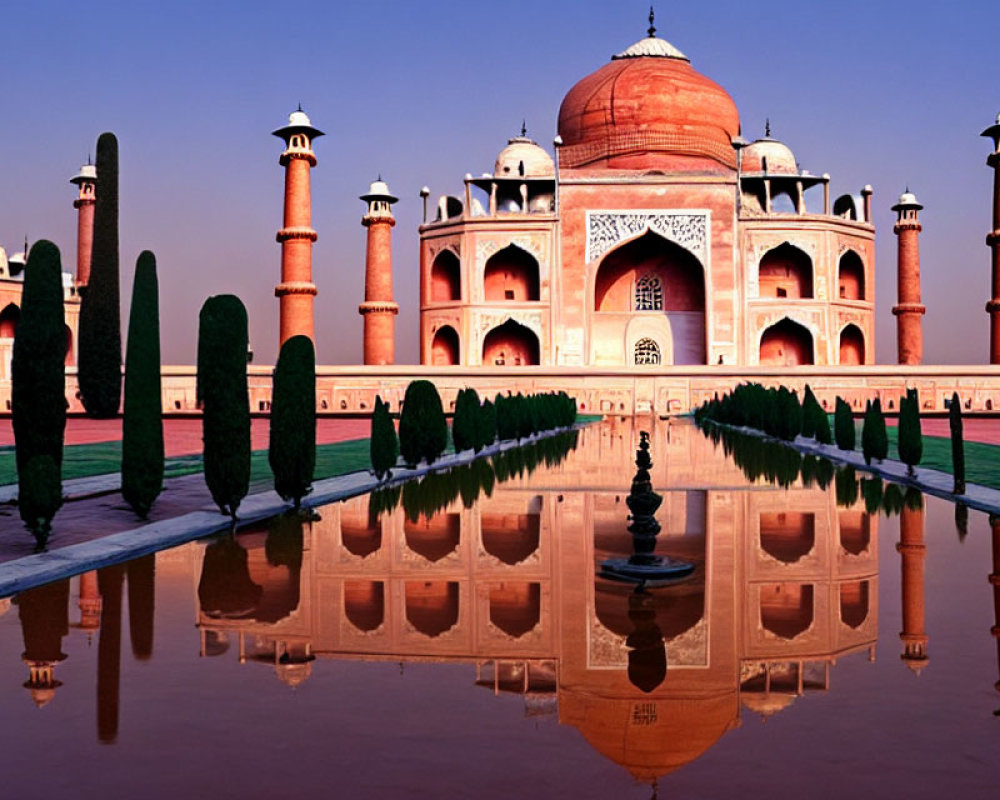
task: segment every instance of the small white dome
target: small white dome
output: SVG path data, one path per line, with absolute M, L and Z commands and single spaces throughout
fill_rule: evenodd
M 289 116 L 289 126 L 304 127 L 311 127 L 311 122 L 307 114 L 300 110 L 295 110 Z
M 623 51 L 613 56 L 613 60 L 630 58 L 647 57 L 672 58 L 686 61 L 690 60 L 686 55 L 666 40 L 651 35 L 641 39 Z
M 545 150 L 532 140 L 523 135 L 509 139 L 508 143 L 498 155 L 495 163 L 494 176 L 515 178 L 520 177 L 536 178 L 547 177 L 555 177 L 555 168 L 553 159 Z

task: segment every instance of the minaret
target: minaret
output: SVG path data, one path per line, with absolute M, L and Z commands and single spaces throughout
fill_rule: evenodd
M 907 188 L 892 209 L 898 216 L 893 229 L 898 238 L 897 272 L 898 276 L 898 304 L 892 308 L 892 312 L 897 318 L 897 347 L 899 364 L 915 365 L 922 363 L 922 316 L 927 310 L 921 303 L 920 278 L 919 234 L 922 229 L 917 214 L 923 207 Z
M 924 509 L 904 507 L 900 519 L 900 541 L 896 547 L 902 558 L 902 580 L 901 584 L 903 629 L 899 636 L 905 647 L 901 657 L 909 668 L 918 675 L 929 660 L 926 654 L 928 638 L 925 631 L 924 567 L 926 553 L 924 538 Z
M 367 236 L 365 285 L 365 300 L 359 307 L 359 313 L 364 317 L 364 365 L 390 365 L 394 363 L 394 340 L 395 318 L 399 309 L 393 298 L 391 239 L 391 229 L 396 224 L 390 207 L 399 200 L 390 193 L 387 185 L 380 177 L 372 183 L 368 193 L 359 198 L 368 204 L 367 212 L 362 219 L 362 224 L 368 229 Z
M 78 211 L 77 254 L 76 283 L 77 287 L 84 287 L 88 284 L 91 262 L 97 177 L 96 166 L 92 165 L 88 160 L 88 164 L 81 166 L 79 173 L 69 180 L 79 188 L 78 196 L 73 205 Z
M 275 238 L 282 245 L 281 282 L 274 290 L 279 300 L 280 329 L 279 346 L 292 336 L 302 334 L 314 339 L 313 297 L 318 293 L 312 279 L 312 245 L 318 236 L 311 226 L 310 170 L 317 162 L 311 146 L 312 140 L 324 134 L 312 126 L 308 116 L 300 108 L 290 114 L 288 125 L 272 133 L 285 141 L 286 148 L 280 157 L 280 163 L 285 169 L 285 184 L 283 226 Z
M 87 632 L 88 642 L 94 631 L 99 629 L 102 603 L 99 591 L 96 570 L 80 574 L 79 583 L 79 598 L 80 620 L 79 627 Z
M 991 298 L 986 305 L 986 309 L 990 316 L 990 364 L 1000 364 L 1000 115 L 998 115 L 995 123 L 980 134 L 993 140 L 994 150 L 987 158 L 987 165 L 994 169 L 992 221 L 992 229 L 985 239 L 992 252 Z

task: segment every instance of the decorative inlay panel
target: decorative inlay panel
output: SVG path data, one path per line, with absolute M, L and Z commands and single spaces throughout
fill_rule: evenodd
M 683 211 L 638 210 L 634 211 L 587 211 L 587 238 L 586 263 L 594 263 L 619 244 L 649 231 L 656 233 L 689 251 L 707 268 L 709 262 L 708 251 L 710 220 L 710 211 Z

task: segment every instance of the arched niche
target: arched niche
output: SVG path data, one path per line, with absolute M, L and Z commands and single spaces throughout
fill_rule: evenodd
M 445 324 L 434 333 L 431 346 L 431 364 L 445 366 L 456 365 L 460 363 L 459 351 L 459 337 L 454 328 Z
M 865 342 L 863 332 L 855 324 L 849 324 L 840 332 L 839 343 L 839 364 L 844 365 L 863 365 L 865 361 Z
M 621 328 L 615 328 L 614 315 L 628 315 L 632 319 L 659 319 L 667 330 L 664 336 L 649 336 L 662 348 L 661 364 L 705 365 L 706 361 L 706 281 L 704 268 L 695 255 L 650 230 L 617 248 L 606 255 L 597 269 L 594 285 L 594 311 L 602 320 L 592 328 L 594 337 L 608 337 L 608 342 L 595 341 L 596 350 L 612 352 L 612 338 L 621 347 Z M 631 335 L 625 342 L 624 363 L 635 363 L 635 345 L 642 336 Z M 668 355 L 665 341 L 670 343 Z
M 761 259 L 758 270 L 759 289 L 760 297 L 772 297 L 796 299 L 813 297 L 813 267 L 812 260 L 803 250 L 786 242 L 768 251 Z
M 437 513 L 428 518 L 422 514 L 414 523 L 407 518 L 404 523 L 404 534 L 407 547 L 431 562 L 439 561 L 456 550 L 460 542 L 461 528 L 461 517 L 459 513 Z
M 760 542 L 761 548 L 773 558 L 787 564 L 795 563 L 812 551 L 815 543 L 815 513 L 783 512 L 761 512 L 759 519 Z
M 840 544 L 844 551 L 855 556 L 860 555 L 868 549 L 871 539 L 871 524 L 870 515 L 860 510 L 839 510 L 838 516 Z
M 760 338 L 759 365 L 787 366 L 810 365 L 814 364 L 814 349 L 812 335 L 808 329 L 786 317 L 765 330 Z
M 459 586 L 457 582 L 437 581 L 406 581 L 405 586 L 405 611 L 407 621 L 419 632 L 429 637 L 434 638 L 449 630 L 457 624 L 459 616 Z
M 487 260 L 484 270 L 484 297 L 487 302 L 500 302 L 509 301 L 516 302 L 539 301 L 539 264 L 533 256 L 518 246 L 511 244 L 496 253 Z
M 373 519 L 367 514 L 363 517 L 349 517 L 346 513 L 342 513 L 341 520 L 341 540 L 343 545 L 349 552 L 358 557 L 363 558 L 379 550 L 382 544 L 382 535 L 381 524 L 377 517 Z
M 345 616 L 355 628 L 362 632 L 369 632 L 378 629 L 384 621 L 385 607 L 385 596 L 384 583 L 380 581 L 345 581 L 343 591 Z
M 491 555 L 507 565 L 519 564 L 538 550 L 540 537 L 540 515 L 538 511 L 520 514 L 493 513 L 484 508 L 481 514 L 481 533 L 483 548 Z
M 764 629 L 781 638 L 790 640 L 804 632 L 811 626 L 814 618 L 814 587 L 810 584 L 782 583 L 762 587 L 760 598 L 760 620 Z
M 538 365 L 540 352 L 538 337 L 528 328 L 512 320 L 508 320 L 490 331 L 484 339 L 482 362 L 484 366 L 521 366 Z
M 520 638 L 535 628 L 540 620 L 540 585 L 536 583 L 505 582 L 491 587 L 489 597 L 489 614 L 490 622 L 506 634 L 514 638 Z
M 17 326 L 19 322 L 20 310 L 16 304 L 10 302 L 0 313 L 0 338 L 15 338 Z
M 458 301 L 461 297 L 461 266 L 458 257 L 450 250 L 443 250 L 435 258 L 431 267 L 430 284 L 430 300 L 435 303 L 442 302 Z
M 840 586 L 839 598 L 840 602 L 840 616 L 843 623 L 852 628 L 856 629 L 860 627 L 868 617 L 870 604 L 870 590 L 868 581 L 843 582 Z
M 845 300 L 866 300 L 865 271 L 864 264 L 860 256 L 853 250 L 847 250 L 841 257 L 838 264 L 838 298 Z

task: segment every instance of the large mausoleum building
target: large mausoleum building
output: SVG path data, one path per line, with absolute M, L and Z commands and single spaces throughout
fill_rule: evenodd
M 444 196 L 420 228 L 421 363 L 439 365 L 627 367 L 647 365 L 853 365 L 874 363 L 874 240 L 869 187 L 831 202 L 828 177 L 801 170 L 790 148 L 769 134 L 751 143 L 742 138 L 738 110 L 725 89 L 692 68 L 689 58 L 650 29 L 649 34 L 572 87 L 560 106 L 554 158 L 523 131 L 501 150 L 491 173 L 464 176 L 464 197 Z

